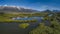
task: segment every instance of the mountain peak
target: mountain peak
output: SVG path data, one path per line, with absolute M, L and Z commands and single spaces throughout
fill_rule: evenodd
M 27 12 L 25 13 L 29 12 L 27 13 L 36 12 L 37 12 L 37 10 L 29 9 L 23 8 L 19 6 L 10 6 L 6 5 L 4 6 L 0 6 L 0 12 Z

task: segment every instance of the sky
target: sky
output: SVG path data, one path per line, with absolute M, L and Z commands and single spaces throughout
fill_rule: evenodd
M 53 10 L 60 10 L 60 0 L 0 0 L 0 6 L 10 6 L 10 5 L 23 7 L 26 8 L 28 8 L 36 10 L 41 10 L 39 11 L 48 9 Z

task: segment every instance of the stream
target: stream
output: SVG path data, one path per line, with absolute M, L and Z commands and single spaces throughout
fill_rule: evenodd
M 28 32 L 32 30 L 32 29 L 37 27 L 39 23 L 43 22 L 42 21 L 41 17 L 31 17 L 34 18 L 38 21 L 35 23 L 29 23 L 29 27 L 25 29 L 19 28 L 19 26 L 17 26 L 21 23 L 0 23 L 0 34 L 28 34 Z

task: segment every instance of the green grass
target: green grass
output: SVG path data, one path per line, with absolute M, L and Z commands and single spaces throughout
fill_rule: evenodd
M 27 23 L 21 23 L 23 24 L 19 24 L 19 28 L 23 28 L 24 29 L 28 27 L 30 25 Z
M 25 17 L 26 15 L 27 14 L 3 14 L 5 15 L 0 15 L 0 22 L 8 22 L 6 23 L 15 22 L 19 22 L 24 23 L 25 22 L 26 23 L 31 22 L 35 22 L 38 21 L 34 19 L 32 20 L 12 20 L 11 16 L 12 17 L 18 17 L 16 16 Z M 27 16 L 28 16 L 29 15 L 27 15 Z

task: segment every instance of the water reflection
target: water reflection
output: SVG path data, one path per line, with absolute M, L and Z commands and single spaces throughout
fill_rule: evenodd
M 20 18 L 16 20 L 29 20 L 36 19 L 38 21 L 35 23 L 27 23 L 30 24 L 28 28 L 24 29 L 19 28 L 18 25 L 21 23 L 0 23 L 0 32 L 3 34 L 28 34 L 29 31 L 34 28 L 37 27 L 40 22 L 42 22 L 43 17 L 32 17 L 28 18 Z

